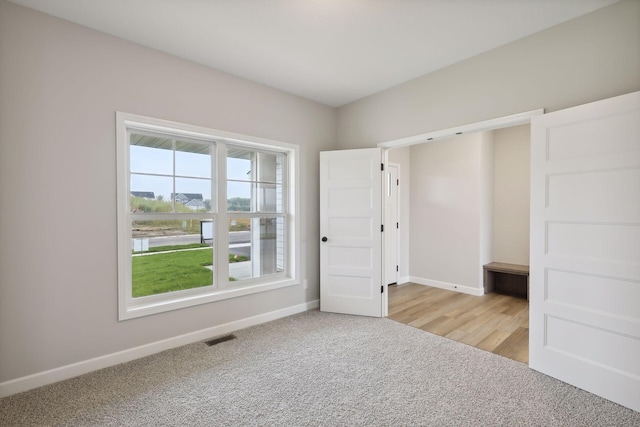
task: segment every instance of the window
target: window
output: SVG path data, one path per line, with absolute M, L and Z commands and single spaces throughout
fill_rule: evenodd
M 297 202 L 294 171 L 298 155 L 298 146 L 122 113 L 117 113 L 118 175 L 118 268 L 119 316 L 122 320 L 242 295 L 298 284 L 299 225 L 296 220 Z
M 286 200 L 283 196 L 286 190 L 286 153 L 263 152 L 240 147 L 228 146 L 227 157 L 227 210 L 229 217 L 229 242 L 251 242 L 244 246 L 244 252 L 241 244 L 231 244 L 230 249 L 234 257 L 243 256 L 251 260 L 244 263 L 245 268 L 237 268 L 235 264 L 229 266 L 234 268 L 230 273 L 232 279 L 243 280 L 280 274 L 285 270 L 285 212 Z

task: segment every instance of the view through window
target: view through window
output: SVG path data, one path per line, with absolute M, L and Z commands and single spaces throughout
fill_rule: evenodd
M 184 306 L 202 302 L 197 296 L 215 297 L 221 291 L 251 287 L 262 284 L 291 281 L 293 268 L 288 268 L 293 220 L 289 208 L 292 202 L 288 187 L 292 149 L 227 141 L 214 135 L 196 135 L 176 129 L 150 129 L 142 123 L 127 123 L 123 121 L 119 160 L 121 169 L 128 170 L 126 178 L 127 196 L 127 212 L 119 214 L 119 228 L 126 216 L 128 243 L 119 241 L 119 251 L 127 250 L 127 261 L 121 252 L 119 280 L 121 319 Z M 121 209 L 124 201 L 119 199 Z

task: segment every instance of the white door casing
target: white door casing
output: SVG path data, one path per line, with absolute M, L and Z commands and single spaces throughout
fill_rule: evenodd
M 530 367 L 551 376 L 640 412 L 640 91 L 630 94 L 532 118 L 531 167 L 530 341 Z
M 320 307 L 322 311 L 378 317 L 383 316 L 383 309 L 382 250 L 382 150 L 379 148 L 320 152 Z
M 398 205 L 399 201 L 398 196 L 399 185 L 398 176 L 398 165 L 387 164 L 384 173 L 384 222 L 385 226 L 384 239 L 385 269 L 385 285 L 396 284 L 398 281 L 398 223 Z
M 390 164 L 387 160 L 385 167 L 383 182 L 384 193 L 382 197 L 383 199 L 383 213 L 385 230 L 383 234 L 383 249 L 384 259 L 383 263 L 384 267 L 383 272 L 384 277 L 383 310 L 383 317 L 388 316 L 388 285 L 398 283 L 399 270 L 399 232 L 398 228 L 399 220 L 399 165 L 395 164 Z

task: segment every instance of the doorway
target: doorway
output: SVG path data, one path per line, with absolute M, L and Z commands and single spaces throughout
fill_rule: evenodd
M 637 212 L 629 207 L 637 205 L 639 193 L 633 184 L 637 183 L 639 122 L 640 112 L 640 91 L 552 113 L 534 119 L 531 134 L 531 256 L 532 266 L 531 302 L 530 367 L 631 408 L 637 408 L 639 386 L 633 358 L 619 358 L 621 354 L 637 354 L 637 329 L 632 329 L 638 313 L 629 311 L 634 318 L 624 316 L 637 290 L 628 283 L 639 282 L 637 256 Z M 435 139 L 425 134 L 380 144 L 378 148 L 395 148 L 408 146 Z M 462 133 L 457 128 L 432 134 L 447 137 Z M 527 122 L 542 111 L 520 114 L 521 123 Z M 465 290 L 483 295 L 483 288 L 476 286 Z M 517 124 L 511 118 L 497 120 L 502 123 Z M 366 290 L 375 294 L 375 284 L 369 283 Z M 443 191 L 443 195 L 455 198 L 459 194 Z M 384 270 L 383 256 L 375 257 Z M 581 339 L 583 332 L 590 334 L 588 340 Z M 588 280 L 589 292 L 585 292 L 585 276 Z M 626 348 L 623 353 L 611 349 Z M 488 241 L 481 234 L 480 243 Z M 372 232 L 376 225 L 369 220 Z M 476 123 L 465 128 L 478 128 Z
M 408 191 L 401 198 L 401 209 L 408 209 L 410 213 L 409 232 L 400 239 L 400 247 L 409 246 L 411 273 L 401 272 L 403 286 L 389 289 L 389 318 L 526 363 L 528 359 L 528 305 L 525 294 L 524 298 L 496 294 L 484 295 L 483 265 L 493 262 L 528 265 L 529 253 L 529 200 L 530 126 L 525 124 L 516 126 L 474 133 L 444 140 L 388 151 L 388 158 L 409 170 Z
M 526 124 L 466 135 L 388 151 L 389 162 L 401 166 L 400 216 L 399 243 L 400 255 L 398 284 L 410 282 L 477 295 L 483 295 L 483 265 L 493 262 L 528 265 L 529 257 L 529 198 L 530 126 Z

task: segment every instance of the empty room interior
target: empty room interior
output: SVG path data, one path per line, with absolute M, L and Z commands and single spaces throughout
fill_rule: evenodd
M 640 425 L 640 10 L 639 0 L 493 1 L 248 1 L 0 0 L 0 339 L 0 425 Z M 385 216 L 389 167 L 397 169 L 396 225 Z M 395 275 L 385 261 L 389 227 L 394 228 Z
M 398 232 L 398 277 L 393 277 L 400 286 L 390 291 L 389 313 L 391 318 L 428 331 L 509 356 L 524 363 L 528 362 L 528 313 L 526 276 L 516 276 L 514 286 L 497 287 L 494 291 L 505 296 L 503 303 L 494 305 L 493 295 L 486 299 L 486 306 L 475 307 L 484 299 L 478 296 L 484 286 L 483 266 L 493 262 L 522 266 L 529 266 L 529 201 L 530 125 L 520 125 L 499 129 L 477 132 L 389 151 L 389 162 L 398 165 L 402 179 L 398 200 L 398 211 L 409 213 L 400 218 Z M 431 297 L 421 299 L 416 296 L 433 287 L 448 290 L 452 305 L 448 306 Z M 421 286 L 404 287 L 408 283 Z M 463 288 L 466 294 L 459 294 Z

